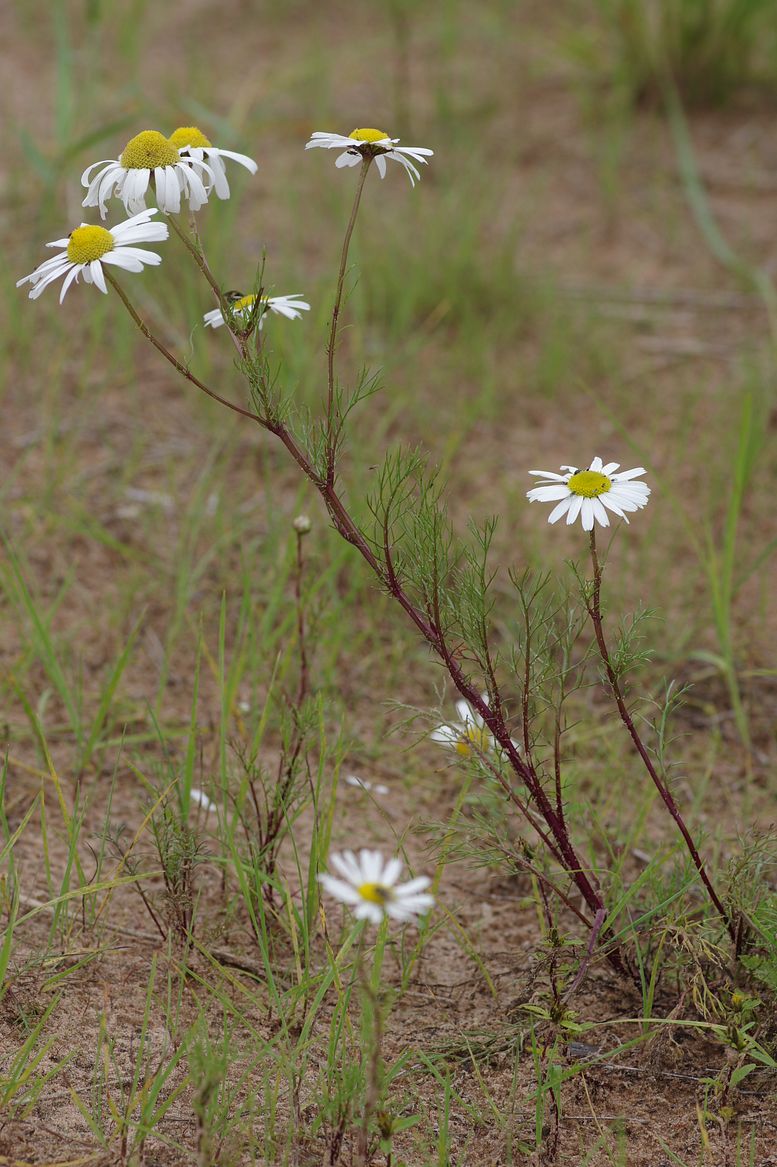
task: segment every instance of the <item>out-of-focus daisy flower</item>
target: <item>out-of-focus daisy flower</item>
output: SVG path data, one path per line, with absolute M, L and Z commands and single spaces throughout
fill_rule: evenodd
M 458 721 L 438 726 L 430 735 L 431 739 L 437 743 L 453 747 L 461 756 L 468 757 L 473 753 L 473 747 L 482 753 L 487 753 L 494 748 L 494 739 L 486 727 L 482 716 L 463 698 L 456 702 Z M 483 693 L 483 700 L 488 700 L 488 695 Z
M 567 524 L 571 526 L 580 516 L 584 530 L 591 531 L 597 522 L 604 527 L 610 526 L 609 510 L 629 523 L 626 513 L 643 508 L 647 503 L 651 490 L 644 482 L 634 481 L 646 472 L 642 466 L 616 474 L 620 463 L 603 464 L 601 458 L 595 457 L 588 469 L 583 470 L 570 466 L 561 466 L 561 474 L 532 469 L 529 473 L 543 479 L 542 484 L 528 491 L 527 496 L 530 501 L 557 502 L 547 519 L 552 524 L 565 515 Z
M 413 187 L 420 178 L 419 171 L 414 163 L 426 164 L 427 158 L 433 155 L 433 151 L 427 148 L 398 146 L 400 139 L 390 137 L 381 130 L 370 128 L 357 128 L 348 136 L 325 132 L 314 132 L 305 146 L 305 150 L 315 148 L 338 149 L 344 152 L 339 155 L 335 163 L 338 168 L 357 165 L 365 158 L 373 158 L 381 178 L 386 175 L 386 159 L 394 160 L 404 167 Z
M 384 795 L 389 793 L 389 788 L 383 784 L 370 782 L 355 775 L 347 775 L 344 780 L 347 785 L 377 795 Z
M 256 311 L 259 316 L 259 328 L 263 328 L 263 318 L 268 310 L 291 319 L 301 318 L 303 311 L 310 310 L 310 304 L 301 299 L 301 293 L 282 296 L 262 296 Z M 238 291 L 225 292 L 225 298 L 231 305 L 233 314 L 247 320 L 253 311 L 257 296 L 252 294 L 246 295 Z M 221 308 L 216 308 L 203 315 L 204 325 L 216 328 L 220 327 L 226 323 Z
M 321 873 L 318 878 L 325 890 L 337 899 L 351 907 L 357 919 L 363 919 L 378 925 L 386 915 L 404 923 L 431 910 L 434 904 L 434 897 L 423 890 L 431 884 L 428 877 L 420 876 L 398 885 L 397 881 L 402 871 L 402 861 L 395 857 L 385 861 L 379 851 L 362 849 L 357 856 L 350 850 L 330 855 L 329 865 L 338 873 L 338 877 Z
M 207 163 L 213 175 L 213 187 L 218 198 L 227 199 L 231 196 L 223 159 L 228 158 L 238 163 L 255 175 L 257 168 L 257 162 L 243 154 L 214 147 L 208 139 L 196 126 L 178 127 L 170 136 L 170 141 L 177 150 L 182 158 L 188 158 Z
M 207 813 L 211 813 L 217 811 L 217 805 L 201 790 L 193 787 L 190 792 L 190 800 L 192 805 L 200 808 Z
M 101 292 L 106 293 L 107 288 L 102 265 L 107 264 L 133 272 L 140 272 L 145 265 L 157 265 L 162 262 L 160 254 L 137 247 L 137 243 L 160 242 L 168 238 L 168 227 L 165 223 L 149 221 L 157 212 L 155 207 L 135 215 L 111 229 L 85 224 L 75 228 L 67 238 L 59 239 L 45 245 L 65 249 L 57 255 L 43 262 L 34 272 L 17 281 L 17 287 L 28 282 L 33 285 L 29 295 L 31 299 L 37 298 L 48 285 L 61 276 L 65 277 L 60 296 L 61 304 L 70 285 L 82 275 L 86 283 L 93 283 Z
M 207 201 L 210 187 L 216 179 L 210 166 L 199 158 L 182 156 L 171 140 L 156 130 L 144 130 L 129 141 L 118 160 L 105 160 L 93 164 L 84 171 L 81 182 L 88 190 L 82 206 L 98 206 L 103 219 L 107 212 L 106 200 L 114 194 L 122 200 L 128 212 L 134 213 L 146 208 L 145 197 L 152 179 L 157 205 L 164 213 L 179 213 L 181 206 L 181 195 L 187 198 L 192 211 L 198 211 Z M 101 167 L 96 174 L 92 178 L 92 172 Z

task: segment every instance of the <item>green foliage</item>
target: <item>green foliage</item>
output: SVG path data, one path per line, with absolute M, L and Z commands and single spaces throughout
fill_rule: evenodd
M 669 81 L 675 82 L 686 101 L 697 104 L 721 103 L 732 97 L 742 85 L 761 79 L 773 86 L 775 81 L 771 56 L 774 46 L 773 10 L 769 0 L 659 0 L 646 4 L 638 0 L 597 0 L 597 14 L 607 46 L 605 50 L 614 81 L 629 93 L 632 101 L 659 100 Z

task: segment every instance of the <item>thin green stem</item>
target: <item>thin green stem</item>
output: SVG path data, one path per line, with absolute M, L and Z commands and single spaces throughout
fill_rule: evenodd
M 717 894 L 707 873 L 697 848 L 670 791 L 658 773 L 634 723 L 623 696 L 617 674 L 613 666 L 604 634 L 601 610 L 601 588 L 602 570 L 596 550 L 595 529 L 590 531 L 590 549 L 593 571 L 593 590 L 587 606 L 592 622 L 600 654 L 619 714 L 646 769 L 683 838 L 693 862 L 713 904 L 725 922 L 732 940 L 736 940 L 736 929 L 733 922 Z
M 168 215 L 168 222 L 194 260 L 201 273 L 210 286 L 214 293 L 220 308 L 232 340 L 240 356 L 244 359 L 246 355 L 244 347 L 240 339 L 235 335 L 230 326 L 230 317 L 227 303 L 218 282 L 212 272 L 206 258 L 197 229 L 195 216 L 192 212 L 190 219 L 190 223 L 194 239 L 193 241 L 180 226 L 174 214 Z
M 357 967 L 363 995 L 369 1002 L 371 1009 L 372 1033 L 372 1041 L 367 1069 L 367 1076 L 364 1111 L 357 1141 L 357 1161 L 361 1167 L 367 1167 L 369 1160 L 369 1128 L 371 1119 L 378 1109 L 381 1093 L 382 1063 L 383 1019 L 379 991 L 380 968 L 385 940 L 387 923 L 385 918 L 380 927 L 373 960 L 372 976 L 368 978 L 364 966 L 361 946 L 359 950 Z
M 167 220 L 175 233 L 186 247 L 203 275 L 213 290 L 223 310 L 224 306 L 222 292 L 206 260 L 197 235 L 195 243 L 178 224 L 174 215 L 167 216 Z
M 337 440 L 335 434 L 335 371 L 334 366 L 337 335 L 350 244 L 358 213 L 366 177 L 373 157 L 369 154 L 363 157 L 350 217 L 343 240 L 334 307 L 333 307 L 327 351 L 328 359 L 326 424 L 327 430 L 327 482 L 330 486 L 334 483 Z

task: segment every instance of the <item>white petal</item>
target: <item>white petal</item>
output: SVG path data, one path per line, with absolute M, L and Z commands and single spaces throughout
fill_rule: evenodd
M 258 165 L 254 160 L 243 154 L 219 148 L 218 153 L 220 156 L 227 157 L 243 166 L 253 174 L 257 173 Z M 213 166 L 212 155 L 208 153 L 208 156 L 211 166 Z
M 396 887 L 395 891 L 395 895 L 402 898 L 414 895 L 418 892 L 420 892 L 430 885 L 431 881 L 429 877 L 425 876 L 418 876 Z
M 348 151 L 338 156 L 335 163 L 337 168 L 350 167 L 361 164 L 362 159 L 360 154 Z
M 568 497 L 570 493 L 569 487 L 565 484 L 561 484 L 555 485 L 551 485 L 541 486 L 530 489 L 527 493 L 527 498 L 531 501 L 549 502 Z
M 567 483 L 570 476 L 569 474 L 559 474 L 547 471 L 539 470 L 531 470 L 527 472 L 531 475 L 540 477 L 550 482 Z
M 586 501 L 583 496 L 577 495 L 573 495 L 571 499 L 566 521 L 568 525 L 573 524 L 577 519 Z
M 90 262 L 90 272 L 96 287 L 103 293 L 107 294 L 107 288 L 103 271 L 100 259 Z
M 603 527 L 609 527 L 610 523 L 609 516 L 599 497 L 597 497 L 590 500 L 591 501 L 594 517 Z
M 332 877 L 324 873 L 318 874 L 318 879 L 327 892 L 336 898 L 346 903 L 353 904 L 359 903 L 361 898 L 355 889 L 350 883 Z
M 403 866 L 402 861 L 397 857 L 392 857 L 387 862 L 380 881 L 384 886 L 392 887 L 396 884 L 397 880 L 402 872 Z
M 471 724 L 476 724 L 475 715 L 469 703 L 463 699 L 459 699 L 456 703 L 456 710 L 459 717 L 464 726 Z
M 450 745 L 455 745 L 460 741 L 464 727 L 462 726 L 457 731 L 454 727 L 447 725 L 443 725 L 431 732 L 430 736 L 431 740 L 441 744 Z
M 190 790 L 190 800 L 192 804 L 199 807 L 207 813 L 218 811 L 217 805 L 206 795 L 204 791 L 194 788 Z
M 329 858 L 329 865 L 336 870 L 348 880 L 352 883 L 357 885 L 363 882 L 361 867 L 352 851 L 348 850 L 344 852 L 332 854 Z
M 553 524 L 566 514 L 571 504 L 572 499 L 574 496 L 570 494 L 560 502 L 552 511 L 548 517 L 548 523 Z
M 362 900 L 354 910 L 354 914 L 357 919 L 365 919 L 378 926 L 382 921 L 384 915 L 382 908 L 378 905 Z

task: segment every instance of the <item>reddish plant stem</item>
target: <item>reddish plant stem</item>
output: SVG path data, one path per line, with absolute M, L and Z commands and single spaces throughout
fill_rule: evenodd
M 106 278 L 116 292 L 134 321 L 142 333 L 164 358 L 169 361 L 182 376 L 208 396 L 223 406 L 240 415 L 261 424 L 261 419 L 253 412 L 237 405 L 224 398 L 204 384 L 161 343 L 151 331 L 139 315 L 119 284 L 108 270 L 104 270 Z
M 683 838 L 693 862 L 714 906 L 724 920 L 732 940 L 736 941 L 736 928 L 712 884 L 695 844 L 670 791 L 658 773 L 642 740 L 626 705 L 617 675 L 613 667 L 604 634 L 601 612 L 601 585 L 602 571 L 596 550 L 595 531 L 590 531 L 590 549 L 593 571 L 593 589 L 587 607 L 594 629 L 597 643 L 611 690 L 620 716 L 647 771 Z
M 349 246 L 358 212 L 362 192 L 371 159 L 365 157 L 343 245 L 328 347 L 328 368 L 326 469 L 323 478 L 318 474 L 310 458 L 285 425 L 277 417 L 263 416 L 238 406 L 217 394 L 192 374 L 148 329 L 116 281 L 111 282 L 133 319 L 144 335 L 181 375 L 210 397 L 235 412 L 250 419 L 278 437 L 301 470 L 319 492 L 339 534 L 356 548 L 383 586 L 402 608 L 430 646 L 443 661 L 458 691 L 480 715 L 489 732 L 505 753 L 514 772 L 526 787 L 556 844 L 553 848 L 592 914 L 599 919 L 604 909 L 601 893 L 577 854 L 569 834 L 562 810 L 551 803 L 535 770 L 528 752 L 525 762 L 514 743 L 499 704 L 495 700 L 491 706 L 468 679 L 461 662 L 446 644 L 440 619 L 434 614 L 424 616 L 406 593 L 389 559 L 381 563 L 367 539 L 350 515 L 335 488 L 336 441 L 335 436 L 335 389 L 334 358 Z M 620 972 L 623 968 L 619 953 L 615 950 L 608 953 L 608 960 Z

